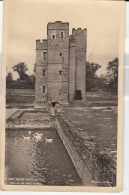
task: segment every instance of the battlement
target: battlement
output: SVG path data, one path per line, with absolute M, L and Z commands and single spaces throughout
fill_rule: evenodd
M 74 35 L 70 35 L 69 40 L 70 46 L 73 47 L 71 46 L 75 47 L 76 46 L 76 42 L 75 37 Z
M 57 30 L 55 29 L 63 30 L 67 29 L 68 31 L 69 27 L 69 23 L 65 22 L 64 23 L 61 21 L 57 21 L 53 22 L 49 22 L 47 25 L 47 29 L 49 30 L 54 29 Z
M 47 39 L 41 39 L 43 40 L 38 39 L 37 41 L 36 39 L 36 49 L 47 49 L 47 44 L 48 46 L 47 42 L 48 43 Z
M 87 34 L 87 29 L 86 28 L 82 29 L 83 28 L 76 28 L 78 29 L 73 28 L 72 31 L 72 35 L 81 36 L 86 36 Z

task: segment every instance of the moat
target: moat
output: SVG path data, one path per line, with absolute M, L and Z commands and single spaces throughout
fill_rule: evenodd
M 44 109 L 34 109 L 32 104 L 9 104 L 6 108 L 6 159 L 5 182 L 6 184 L 25 185 L 31 185 L 62 186 L 99 186 L 112 187 L 116 185 L 116 158 L 117 152 L 116 143 L 116 134 L 117 108 L 114 102 L 115 96 L 105 96 L 105 94 L 98 94 L 98 98 L 105 98 L 110 100 L 110 108 L 108 103 L 97 101 L 88 102 L 85 104 L 81 101 L 76 101 L 65 107 L 55 107 L 55 115 L 51 115 L 51 111 Z M 33 138 L 35 133 L 43 134 L 42 139 L 38 141 Z M 53 139 L 53 143 L 47 143 L 44 138 Z M 28 137 L 29 135 L 29 139 L 23 139 L 23 136 Z M 90 95 L 90 100 L 94 98 L 94 97 Z
M 6 129 L 6 153 L 5 164 L 6 166 L 5 181 L 6 184 L 22 185 L 45 185 L 64 186 L 68 185 L 69 186 L 74 186 L 74 185 L 78 186 L 82 185 L 81 179 L 80 179 L 72 162 L 62 142 L 55 128 L 49 129 L 35 129 L 31 130 L 19 129 L 13 130 L 15 129 Z M 36 141 L 33 135 L 37 132 L 43 134 L 40 141 Z M 52 139 L 54 140 L 50 143 L 45 141 L 45 138 Z M 30 139 L 24 139 L 23 136 L 30 137 Z M 28 132 L 32 133 L 29 136 Z M 13 178 L 13 180 L 10 179 Z

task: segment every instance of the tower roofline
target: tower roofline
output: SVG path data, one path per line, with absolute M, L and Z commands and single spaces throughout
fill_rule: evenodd
M 54 22 L 49 22 L 47 25 L 47 29 L 49 30 L 53 30 L 51 29 L 55 30 L 57 29 L 62 30 L 66 30 L 64 29 L 69 30 L 69 23 L 67 22 L 56 21 Z
M 87 29 L 86 28 L 82 29 L 83 28 L 76 28 L 78 29 L 73 28 L 72 31 L 72 35 L 79 36 L 86 36 L 87 34 Z

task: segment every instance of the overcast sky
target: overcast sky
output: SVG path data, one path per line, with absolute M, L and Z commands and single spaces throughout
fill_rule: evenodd
M 118 57 L 119 33 L 119 19 L 121 7 L 119 2 L 109 2 L 111 3 L 103 2 L 83 2 L 75 3 L 64 1 L 66 3 L 53 3 L 36 0 L 27 1 L 19 0 L 17 4 L 14 4 L 13 1 L 9 1 L 9 4 L 7 12 L 8 14 L 6 18 L 7 26 L 7 67 L 8 72 L 12 72 L 12 66 L 20 62 L 25 62 L 29 69 L 26 73 L 30 75 L 34 73 L 33 72 L 34 64 L 36 60 L 35 49 L 35 39 L 47 39 L 47 23 L 56 21 L 69 22 L 69 26 L 70 28 L 69 33 L 71 34 L 73 28 L 87 28 L 87 57 L 86 61 L 95 62 L 103 66 L 98 72 L 99 75 L 105 73 L 108 62 L 112 60 L 116 57 Z M 15 80 L 18 76 L 17 72 L 13 73 L 13 77 Z

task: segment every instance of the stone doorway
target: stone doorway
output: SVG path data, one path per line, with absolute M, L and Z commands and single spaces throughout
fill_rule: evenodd
M 76 100 L 82 100 L 82 94 L 81 90 L 76 90 L 75 99 Z

